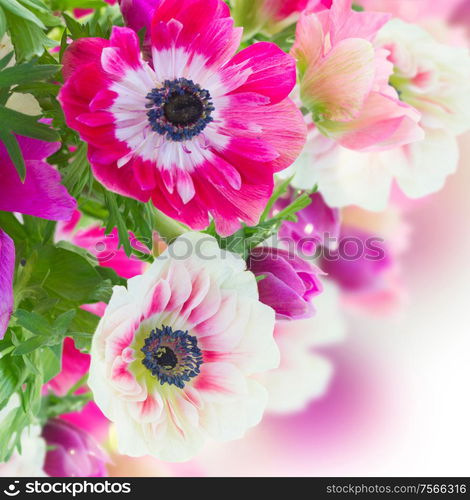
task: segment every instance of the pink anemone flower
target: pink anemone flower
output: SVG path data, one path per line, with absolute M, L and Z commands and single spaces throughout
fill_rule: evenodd
M 89 145 L 89 159 L 96 178 L 110 190 L 146 202 L 150 200 L 167 215 L 199 230 L 208 226 L 211 215 L 220 234 L 229 235 L 241 227 L 241 220 L 251 225 L 257 222 L 273 189 L 273 173 L 290 166 L 304 146 L 306 131 L 301 113 L 288 97 L 296 81 L 295 61 L 272 43 L 259 42 L 236 54 L 243 30 L 234 27 L 227 5 L 222 0 L 163 0 L 155 9 L 151 24 L 151 60 L 145 60 L 141 53 L 137 34 L 129 28 L 114 27 L 110 39 L 86 38 L 75 41 L 66 52 L 64 59 L 65 84 L 60 95 L 68 125 L 76 130 Z

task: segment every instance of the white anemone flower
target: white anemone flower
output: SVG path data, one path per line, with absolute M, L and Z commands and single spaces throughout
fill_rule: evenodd
M 195 455 L 208 437 L 221 441 L 241 438 L 247 429 L 260 421 L 267 402 L 267 391 L 253 375 L 278 367 L 279 351 L 273 338 L 274 311 L 259 301 L 256 280 L 241 257 L 220 249 L 215 239 L 207 235 L 191 232 L 181 236 L 158 257 L 145 273 L 128 280 L 127 288 L 116 286 L 109 304 L 93 338 L 89 382 L 96 402 L 106 416 L 115 423 L 119 452 L 132 456 L 152 455 L 166 461 L 184 461 Z

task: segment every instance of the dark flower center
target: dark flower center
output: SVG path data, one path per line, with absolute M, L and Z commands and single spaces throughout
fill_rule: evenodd
M 165 383 L 183 388 L 186 382 L 200 373 L 200 367 L 203 362 L 201 350 L 197 347 L 197 341 L 196 337 L 189 335 L 187 331 L 175 330 L 168 326 L 162 326 L 162 329 L 157 328 L 151 331 L 149 336 L 145 340 L 144 347 L 140 350 L 145 354 L 142 362 L 147 369 L 159 380 L 161 385 Z
M 196 123 L 202 115 L 203 111 L 203 105 L 196 95 L 188 93 L 181 95 L 175 93 L 170 96 L 167 103 L 164 106 L 164 114 L 168 121 L 177 126 L 187 126 Z
M 159 348 L 158 352 L 154 356 L 155 362 L 160 366 L 168 370 L 172 370 L 178 364 L 178 360 L 173 350 L 166 346 L 162 346 L 164 347 Z
M 179 142 L 189 140 L 200 134 L 213 119 L 211 115 L 214 110 L 210 94 L 207 90 L 203 89 L 192 81 L 184 78 L 180 78 L 172 81 L 166 80 L 161 87 L 155 88 L 146 96 L 149 102 L 146 106 L 149 110 L 147 114 L 152 130 L 163 136 L 168 140 Z

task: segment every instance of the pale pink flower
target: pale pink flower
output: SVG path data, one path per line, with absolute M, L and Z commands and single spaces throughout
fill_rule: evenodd
M 359 151 L 382 150 L 416 141 L 424 136 L 418 124 L 419 114 L 413 107 L 400 101 L 397 92 L 387 83 L 394 67 L 387 59 L 388 51 L 374 47 L 373 42 L 378 30 L 390 19 L 387 14 L 368 12 L 356 12 L 351 9 L 351 0 L 334 0 L 331 9 L 314 12 L 304 11 L 297 26 L 296 40 L 291 52 L 296 57 L 299 71 L 301 99 L 304 105 L 312 114 L 313 120 L 320 131 L 345 147 Z

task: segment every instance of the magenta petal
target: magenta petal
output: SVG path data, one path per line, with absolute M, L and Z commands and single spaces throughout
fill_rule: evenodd
M 309 262 L 305 261 L 293 253 L 281 249 L 266 247 L 257 247 L 251 252 L 247 262 L 248 269 L 258 276 L 263 276 L 258 285 L 260 301 L 272 307 L 276 313 L 278 319 L 301 319 L 313 316 L 315 311 L 312 299 L 324 290 L 318 276 L 323 273 Z
M 14 299 L 13 298 L 13 282 L 15 258 L 15 250 L 13 241 L 5 232 L 0 229 L 0 339 L 2 339 L 6 331 L 13 308 Z
M 119 0 L 120 8 L 124 19 L 127 26 L 137 32 L 143 28 L 147 28 L 147 37 L 150 33 L 150 26 L 153 13 L 160 2 L 160 0 Z
M 55 418 L 56 419 L 49 420 L 43 430 L 43 436 L 47 443 L 52 448 L 47 452 L 44 468 L 45 472 L 50 476 L 55 477 L 102 477 L 106 475 L 105 468 L 105 462 L 109 460 L 108 456 L 95 440 L 88 434 L 81 429 L 63 420 Z
M 235 91 L 236 93 L 247 92 L 256 92 L 270 98 L 272 104 L 277 103 L 288 97 L 296 82 L 295 62 L 294 58 L 281 50 L 278 46 L 273 43 L 267 42 L 258 42 L 244 49 L 232 58 L 228 66 L 232 66 L 241 65 L 249 63 L 251 73 L 245 83 Z
M 68 193 L 65 187 L 61 185 L 60 174 L 53 167 L 38 159 L 32 160 L 26 159 L 26 180 L 22 183 L 14 166 L 10 159 L 4 146 L 0 143 L 0 210 L 26 214 L 52 220 L 69 220 L 76 206 L 76 202 Z M 22 148 L 26 144 L 27 152 L 35 157 L 41 156 L 38 150 L 39 146 L 37 141 L 19 137 Z M 52 147 L 48 143 L 44 143 L 44 156 L 48 154 Z
M 20 146 L 25 161 L 32 160 L 44 160 L 59 150 L 61 146 L 59 142 L 47 142 L 40 140 L 32 138 L 21 136 L 15 136 Z

